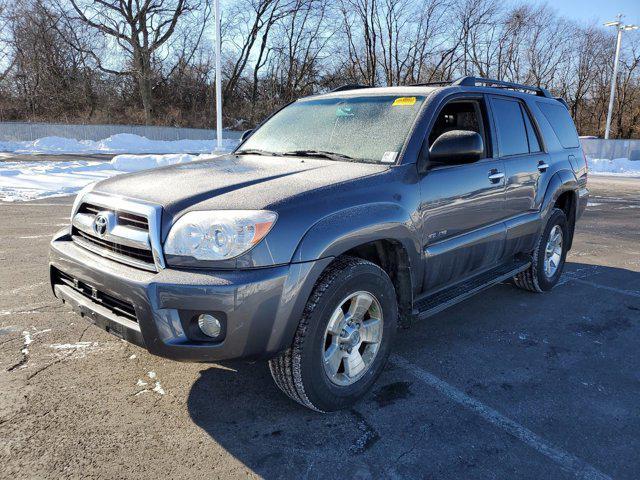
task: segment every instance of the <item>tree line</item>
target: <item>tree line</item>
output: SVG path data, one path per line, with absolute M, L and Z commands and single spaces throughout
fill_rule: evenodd
M 302 96 L 327 91 L 342 84 L 353 83 L 378 86 L 426 83 L 473 75 L 542 86 L 566 99 L 581 134 L 602 136 L 604 132 L 615 46 L 615 30 L 594 24 L 581 24 L 558 15 L 549 5 L 508 4 L 495 0 L 222 0 L 222 46 L 224 125 L 242 130 L 255 125 L 275 109 Z M 214 94 L 213 14 L 210 0 L 0 0 L 0 122 L 17 120 L 80 123 L 128 123 L 213 128 Z M 626 32 L 620 62 L 611 138 L 640 138 L 640 32 Z

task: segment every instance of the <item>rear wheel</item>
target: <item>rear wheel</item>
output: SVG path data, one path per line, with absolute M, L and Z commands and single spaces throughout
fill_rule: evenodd
M 532 264 L 528 269 L 514 277 L 514 283 L 519 287 L 530 291 L 539 292 L 551 290 L 557 283 L 561 276 L 567 253 L 568 232 L 566 214 L 560 209 L 554 208 L 545 228 L 539 237 L 532 258 Z
M 331 411 L 349 407 L 365 394 L 380 374 L 388 357 L 397 324 L 397 301 L 394 287 L 386 272 L 373 263 L 355 257 L 344 257 L 335 261 L 321 276 L 306 306 L 291 347 L 269 362 L 270 370 L 278 387 L 292 399 L 312 409 L 320 411 Z

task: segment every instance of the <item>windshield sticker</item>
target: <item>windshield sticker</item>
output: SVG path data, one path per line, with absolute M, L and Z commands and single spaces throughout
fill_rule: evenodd
M 394 163 L 396 159 L 398 152 L 392 151 L 388 151 L 383 154 L 381 161 L 383 163 Z
M 395 99 L 392 106 L 411 106 L 415 104 L 416 102 L 416 97 L 400 97 Z

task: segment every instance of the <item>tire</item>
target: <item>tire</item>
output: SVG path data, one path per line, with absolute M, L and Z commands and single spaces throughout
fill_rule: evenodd
M 561 276 L 565 262 L 567 251 L 566 247 L 569 239 L 569 232 L 566 215 L 561 209 L 554 208 L 544 229 L 538 238 L 533 254 L 531 266 L 526 270 L 520 273 L 513 278 L 513 282 L 518 287 L 530 291 L 539 293 L 551 290 L 557 283 Z M 562 234 L 561 241 L 561 251 L 559 261 L 553 274 L 549 275 L 545 267 L 545 254 L 551 233 L 556 227 L 559 228 Z
M 386 272 L 372 262 L 352 257 L 340 257 L 333 262 L 320 277 L 305 307 L 291 347 L 269 361 L 269 368 L 277 386 L 290 398 L 311 409 L 321 412 L 333 411 L 348 408 L 358 401 L 374 383 L 382 371 L 388 358 L 397 327 L 398 307 L 394 286 Z M 340 328 L 341 334 L 337 336 L 328 332 L 330 325 L 348 325 L 344 322 L 361 315 L 350 315 L 351 310 L 346 310 L 347 306 L 354 305 L 364 298 L 365 306 L 370 296 L 374 300 L 360 321 L 349 322 L 350 327 Z M 358 334 L 353 333 L 356 327 L 374 324 L 379 312 L 381 327 L 377 342 L 368 343 Z M 363 359 L 369 358 L 368 364 L 360 373 L 350 378 L 347 364 L 351 364 L 351 351 L 361 353 L 362 366 L 367 362 Z M 349 350 L 348 359 L 343 358 L 336 373 L 332 375 L 326 370 L 332 370 L 324 360 L 332 347 L 335 355 L 347 355 L 343 348 Z M 337 309 L 342 306 L 341 310 L 346 312 L 340 323 L 336 319 L 341 317 Z M 347 328 L 351 328 L 348 338 L 343 338 Z M 358 369 L 348 367 L 353 373 Z

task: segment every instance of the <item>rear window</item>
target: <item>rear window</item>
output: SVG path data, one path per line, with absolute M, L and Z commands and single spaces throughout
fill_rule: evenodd
M 540 109 L 550 124 L 562 146 L 565 148 L 575 148 L 579 147 L 579 142 L 576 130 L 572 119 L 566 107 L 559 104 L 555 105 L 550 103 L 537 102 Z

